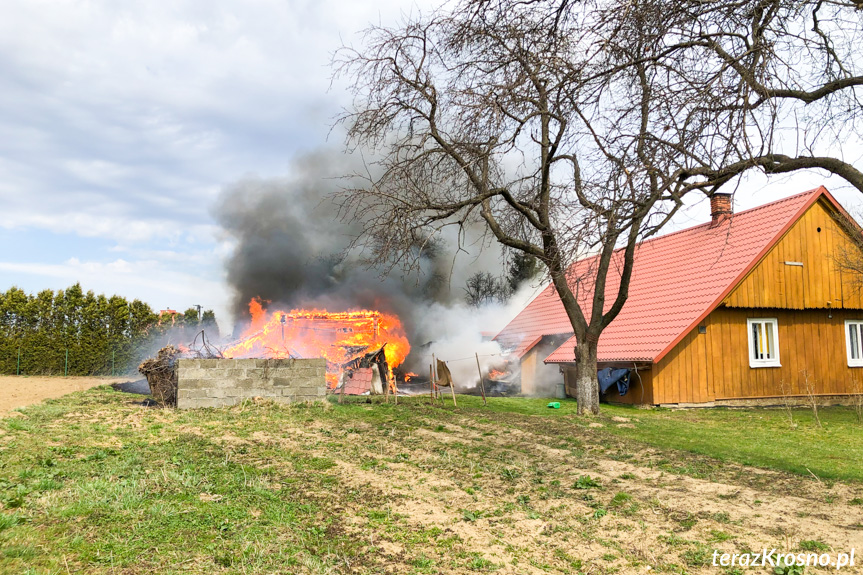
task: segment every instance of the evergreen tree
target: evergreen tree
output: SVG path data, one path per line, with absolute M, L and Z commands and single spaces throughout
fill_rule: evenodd
M 61 343 L 63 348 L 63 374 L 82 374 L 87 372 L 83 369 L 83 355 L 80 343 L 81 329 L 84 322 L 83 314 L 85 302 L 85 295 L 79 283 L 76 283 L 65 290 L 61 303 L 63 316 L 62 339 Z
M 125 299 L 115 295 L 108 299 L 107 306 L 107 337 L 110 350 L 112 363 L 111 368 L 114 373 L 121 371 L 134 362 L 131 343 L 130 326 L 131 316 L 129 303 Z
M 220 331 L 215 316 L 214 311 L 210 309 L 203 312 L 201 322 L 201 326 L 210 340 L 218 340 L 220 336 Z
M 36 296 L 31 298 L 28 304 L 31 309 L 30 315 L 34 317 L 35 321 L 28 336 L 21 346 L 22 350 L 21 365 L 22 373 L 40 373 L 39 362 L 46 362 L 49 371 L 56 371 L 56 367 L 50 364 L 54 356 L 54 336 L 56 332 L 56 311 L 54 307 L 54 292 L 50 290 L 42 290 Z
M 61 374 L 66 370 L 66 354 L 68 349 L 68 375 L 97 375 L 132 371 L 144 356 L 149 354 L 152 344 L 160 333 L 156 326 L 158 318 L 149 306 L 137 300 L 131 303 L 119 296 L 96 295 L 91 290 L 85 294 L 78 283 L 66 289 L 57 291 L 44 290 L 33 296 L 16 287 L 0 293 L 0 373 L 14 374 L 19 368 L 19 349 L 20 353 L 20 374 Z
M 524 283 L 531 280 L 539 274 L 541 270 L 541 264 L 535 256 L 522 252 L 514 253 L 510 262 L 507 279 L 511 292 L 515 292 Z
M 200 330 L 200 325 L 198 309 L 195 307 L 190 307 L 182 313 L 182 322 L 184 338 L 189 341 L 196 337 L 196 335 Z
M 183 312 L 183 319 L 184 325 L 192 328 L 196 328 L 199 324 L 198 309 L 195 307 L 191 307 Z
M 2 368 L 5 373 L 15 373 L 19 348 L 22 342 L 24 331 L 22 324 L 25 308 L 28 302 L 27 294 L 15 286 L 4 293 L 0 302 L 0 333 L 3 340 L 0 350 L 3 354 Z
M 162 334 L 163 329 L 158 316 L 147 304 L 136 299 L 130 304 L 130 320 L 129 337 L 131 345 L 131 354 L 133 363 L 139 362 L 149 355 L 155 343 Z
M 103 375 L 133 371 L 142 360 L 167 343 L 178 343 L 178 338 L 191 341 L 199 330 L 204 329 L 209 339 L 218 339 L 219 332 L 213 311 L 207 309 L 199 319 L 197 308 L 189 308 L 183 315 L 160 317 L 147 305 L 139 300 L 130 302 L 123 297 L 85 292 L 77 282 L 63 291 L 42 290 L 37 295 L 28 294 L 15 286 L 0 294 L 0 373 L 15 374 L 19 369 L 20 349 L 20 374 L 61 374 L 67 371 L 69 375 Z

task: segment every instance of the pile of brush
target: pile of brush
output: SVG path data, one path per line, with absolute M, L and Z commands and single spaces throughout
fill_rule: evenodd
M 176 405 L 178 383 L 176 369 L 176 360 L 184 353 L 172 345 L 168 345 L 159 350 L 156 356 L 148 359 L 141 363 L 138 369 L 147 379 L 152 397 L 160 405 L 164 407 L 171 407 Z

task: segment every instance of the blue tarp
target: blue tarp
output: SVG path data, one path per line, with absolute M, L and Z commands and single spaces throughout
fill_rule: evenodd
M 628 391 L 630 375 L 630 369 L 623 369 L 605 368 L 597 372 L 598 379 L 601 391 L 604 395 L 612 385 L 617 384 L 617 388 L 619 392 L 620 396 L 624 396 Z

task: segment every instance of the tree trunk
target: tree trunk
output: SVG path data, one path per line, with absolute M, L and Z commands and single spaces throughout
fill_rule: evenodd
M 588 341 L 576 347 L 576 370 L 575 395 L 577 402 L 577 415 L 591 414 L 595 415 L 599 414 L 599 387 L 597 377 L 597 343 Z

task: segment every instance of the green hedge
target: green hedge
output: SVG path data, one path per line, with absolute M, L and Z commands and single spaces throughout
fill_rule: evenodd
M 182 339 L 204 326 L 213 338 L 218 336 L 212 311 L 206 311 L 200 326 L 196 315 L 189 317 L 189 326 L 184 325 L 182 314 L 162 323 L 149 305 L 137 299 L 131 302 L 120 296 L 95 295 L 91 290 L 85 293 L 78 283 L 64 290 L 44 290 L 33 296 L 14 286 L 0 295 L 0 374 L 59 375 L 105 375 L 134 372 L 140 361 L 169 340 Z

